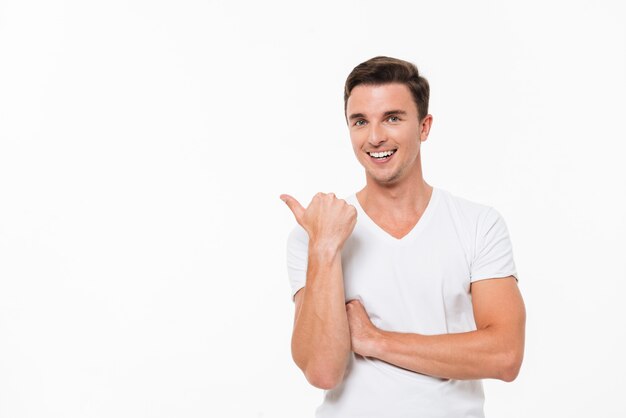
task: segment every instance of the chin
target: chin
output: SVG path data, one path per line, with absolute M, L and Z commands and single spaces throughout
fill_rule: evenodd
M 379 184 L 384 185 L 391 185 L 396 184 L 400 177 L 400 173 L 393 173 L 386 175 L 382 176 L 369 173 L 369 177 L 374 181 Z

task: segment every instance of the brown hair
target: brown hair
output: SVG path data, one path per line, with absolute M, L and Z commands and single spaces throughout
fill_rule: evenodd
M 417 107 L 419 119 L 424 118 L 428 113 L 428 106 L 430 89 L 428 81 L 424 77 L 420 76 L 417 67 L 412 63 L 402 60 L 394 58 L 382 56 L 377 56 L 357 65 L 347 77 L 344 89 L 344 114 L 347 109 L 347 102 L 352 90 L 357 86 L 361 84 L 370 85 L 379 85 L 391 83 L 398 83 L 406 85 L 410 90 Z

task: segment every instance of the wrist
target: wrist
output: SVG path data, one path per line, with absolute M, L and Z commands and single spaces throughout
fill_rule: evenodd
M 309 249 L 308 247 L 309 254 L 321 259 L 334 259 L 340 254 L 341 250 L 340 246 L 332 242 L 324 241 L 310 240 L 309 243 Z
M 371 336 L 369 346 L 370 348 L 370 352 L 368 356 L 380 359 L 384 356 L 383 355 L 387 350 L 386 348 L 388 339 L 387 338 L 386 332 L 375 327 Z

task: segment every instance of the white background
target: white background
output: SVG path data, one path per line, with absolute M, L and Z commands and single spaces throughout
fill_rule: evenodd
M 528 313 L 526 358 L 516 382 L 485 381 L 488 417 L 604 417 L 625 416 L 626 360 L 624 238 L 626 231 L 625 212 L 626 13 L 623 1 L 465 2 L 264 2 L 112 0 L 108 1 L 0 1 L 0 417 L 310 417 L 323 393 L 309 386 L 291 360 L 289 349 L 293 310 L 285 267 L 285 239 L 295 222 L 278 195 L 291 192 L 305 204 L 319 190 L 345 196 L 361 188 L 365 178 L 352 153 L 343 117 L 342 84 L 353 66 L 376 55 L 389 55 L 415 62 L 431 84 L 433 128 L 422 153 L 426 181 L 456 194 L 498 208 L 509 226 Z

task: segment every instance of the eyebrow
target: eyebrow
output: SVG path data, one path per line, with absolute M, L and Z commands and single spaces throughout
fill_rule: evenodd
M 407 115 L 407 112 L 402 110 L 390 110 L 383 113 L 383 118 L 392 115 Z M 355 113 L 350 115 L 348 119 L 351 120 L 360 118 L 364 118 L 366 116 L 362 113 Z
M 407 112 L 402 110 L 389 110 L 391 111 L 387 111 L 383 114 L 383 118 L 384 117 L 392 115 L 407 115 Z
M 363 118 L 365 115 L 361 113 L 355 113 L 351 115 L 350 115 L 348 119 L 351 120 L 361 118 Z

